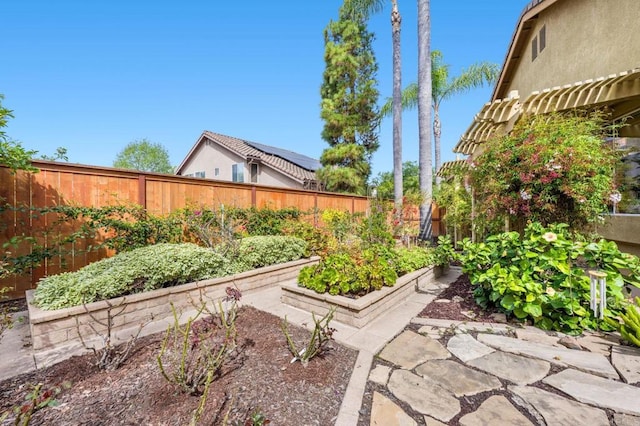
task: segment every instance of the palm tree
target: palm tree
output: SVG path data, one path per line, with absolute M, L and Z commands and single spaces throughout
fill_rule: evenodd
M 430 0 L 418 0 L 418 80 L 417 87 L 419 138 L 419 180 L 420 192 L 423 197 L 420 209 L 420 229 L 419 238 L 424 241 L 430 241 L 432 236 L 431 213 L 432 191 L 432 180 L 431 135 L 429 126 L 431 125 L 432 82 L 430 52 Z
M 486 62 L 479 62 L 462 71 L 458 76 L 450 77 L 449 70 L 449 65 L 444 63 L 442 53 L 435 49 L 431 54 L 432 97 L 433 119 L 433 131 L 435 147 L 435 170 L 439 169 L 441 165 L 441 123 L 439 113 L 440 106 L 442 102 L 458 94 L 466 93 L 472 89 L 495 83 L 499 75 L 499 68 L 497 64 Z M 408 109 L 412 109 L 418 106 L 418 86 L 415 82 L 406 87 L 402 93 L 402 107 Z M 392 107 L 390 100 L 389 99 L 380 111 L 383 116 L 389 115 Z
M 400 36 L 401 26 L 401 16 L 398 9 L 398 4 L 397 0 L 392 0 L 392 10 L 391 14 L 392 32 L 393 70 L 393 96 L 392 100 L 393 110 L 393 147 L 394 181 L 394 199 L 397 213 L 399 219 L 401 216 L 401 211 L 403 194 L 402 155 L 402 138 L 401 134 L 402 126 L 402 94 L 401 71 L 401 40 Z M 384 6 L 385 0 L 345 0 L 345 4 L 353 10 L 358 10 L 368 16 L 373 13 L 379 12 Z

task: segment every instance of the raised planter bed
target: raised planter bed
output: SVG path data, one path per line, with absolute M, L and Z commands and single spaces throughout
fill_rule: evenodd
M 383 313 L 409 298 L 419 287 L 423 287 L 431 281 L 447 272 L 449 268 L 431 267 L 418 270 L 400 277 L 393 287 L 384 287 L 380 290 L 371 292 L 364 296 L 357 298 L 351 298 L 344 296 L 325 293 L 320 294 L 312 290 L 300 287 L 295 284 L 285 284 L 281 285 L 282 292 L 281 299 L 283 303 L 320 315 L 325 315 L 334 305 L 336 309 L 334 319 L 339 322 L 359 328 L 363 327 Z
M 225 296 L 225 290 L 229 285 L 238 288 L 243 294 L 279 285 L 284 281 L 295 279 L 302 267 L 317 263 L 320 258 L 314 257 L 276 265 L 265 267 L 230 276 L 201 281 L 135 294 L 54 311 L 45 311 L 32 305 L 33 291 L 27 291 L 27 297 L 32 344 L 34 351 L 47 351 L 63 347 L 82 346 L 81 337 L 89 345 L 100 345 L 106 330 L 105 322 L 109 306 L 118 307 L 113 309 L 113 314 L 121 313 L 112 318 L 112 341 L 119 342 L 128 340 L 130 336 L 136 334 L 141 324 L 146 324 L 142 331 L 141 336 L 165 330 L 168 324 L 173 323 L 173 315 L 170 303 L 182 314 L 181 319 L 186 322 L 189 314 L 195 312 L 200 299 L 212 303 Z M 97 334 L 89 324 L 97 330 Z

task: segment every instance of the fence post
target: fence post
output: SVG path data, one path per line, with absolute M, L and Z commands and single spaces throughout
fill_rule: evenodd
M 257 202 L 257 191 L 255 186 L 252 186 L 251 191 L 251 204 L 255 209 Z

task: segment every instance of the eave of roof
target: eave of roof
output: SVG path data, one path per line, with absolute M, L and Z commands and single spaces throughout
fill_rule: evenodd
M 635 69 L 597 78 L 533 92 L 521 103 L 517 96 L 507 99 L 498 99 L 484 105 L 456 146 L 454 152 L 466 154 L 472 154 L 480 143 L 487 141 L 491 136 L 501 131 L 510 131 L 517 120 L 522 114 L 543 114 L 587 107 L 610 107 L 612 121 L 622 120 L 626 117 L 632 116 L 633 120 L 626 124 L 635 125 L 640 115 L 640 67 Z

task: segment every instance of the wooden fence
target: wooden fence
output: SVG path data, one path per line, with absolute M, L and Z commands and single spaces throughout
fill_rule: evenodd
M 39 169 L 38 174 L 19 171 L 14 174 L 4 167 L 0 167 L 0 199 L 17 209 L 5 210 L 0 216 L 0 244 L 17 256 L 31 253 L 32 245 L 28 239 L 32 238 L 46 248 L 62 234 L 73 232 L 79 223 L 60 223 L 53 232 L 50 226 L 57 222 L 57 216 L 52 213 L 40 216 L 29 210 L 62 205 L 101 207 L 119 205 L 140 205 L 155 215 L 165 215 L 187 206 L 201 206 L 218 208 L 222 205 L 243 208 L 253 207 L 278 209 L 288 207 L 296 207 L 302 211 L 333 209 L 347 210 L 352 213 L 367 211 L 368 201 L 367 197 L 209 180 L 100 167 L 41 161 L 34 161 L 33 165 Z M 41 266 L 24 275 L 10 277 L 0 281 L 0 288 L 11 287 L 10 297 L 22 297 L 25 290 L 33 288 L 42 277 L 66 271 L 73 271 L 110 254 L 106 250 L 86 251 L 87 246 L 95 245 L 96 241 L 77 240 L 65 247 L 65 255 L 46 260 Z M 440 209 L 434 208 L 433 222 L 434 236 L 442 232 Z M 9 244 L 15 237 L 28 237 L 19 244 Z

